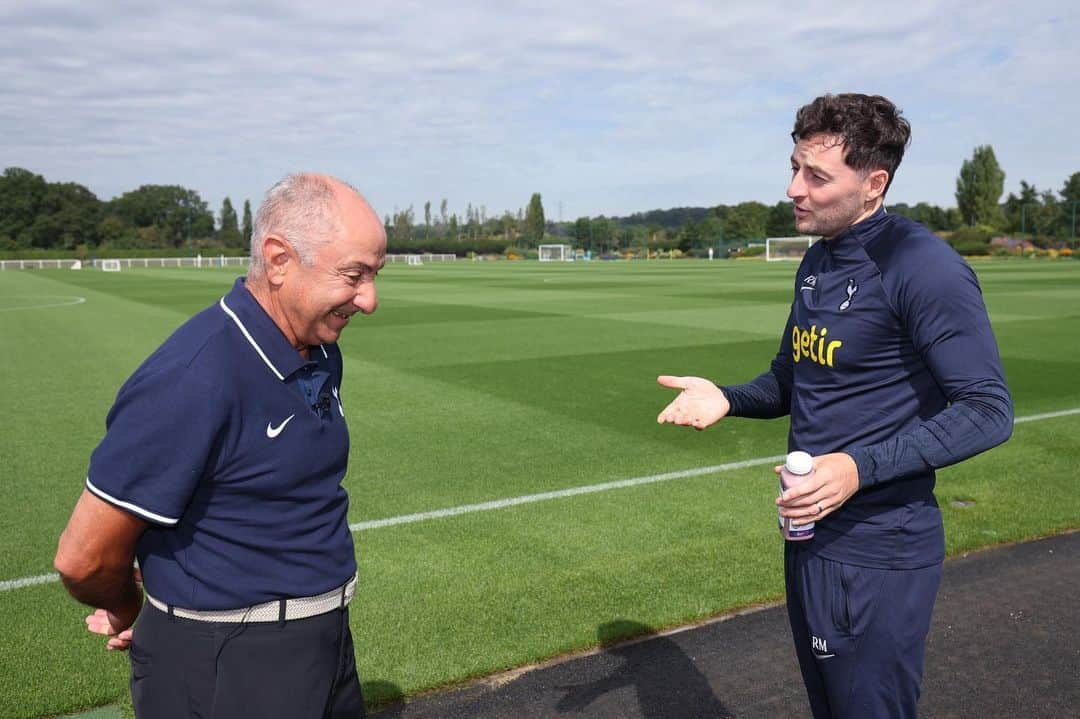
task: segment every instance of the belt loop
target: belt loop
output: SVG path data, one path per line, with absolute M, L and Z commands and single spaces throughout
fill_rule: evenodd
M 278 623 L 280 627 L 284 626 L 286 621 L 287 601 L 288 600 L 282 599 L 279 602 L 279 618 Z

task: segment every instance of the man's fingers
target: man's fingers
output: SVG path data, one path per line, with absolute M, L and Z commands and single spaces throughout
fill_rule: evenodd
M 683 410 L 678 397 L 663 409 L 657 418 L 658 423 L 674 423 L 679 424 L 683 416 Z
M 666 375 L 661 375 L 657 377 L 657 382 L 662 386 L 674 389 L 686 389 L 687 385 L 686 377 Z

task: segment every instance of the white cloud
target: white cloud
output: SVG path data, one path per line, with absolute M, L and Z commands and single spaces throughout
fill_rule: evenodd
M 524 205 L 533 191 L 541 191 L 549 207 L 562 200 L 566 219 L 583 214 L 622 214 L 656 207 L 781 200 L 786 180 L 787 136 L 795 108 L 821 92 L 853 90 L 886 94 L 901 104 L 914 126 L 914 142 L 891 193 L 895 201 L 951 203 L 956 170 L 975 145 L 992 143 L 1013 187 L 1022 179 L 1055 190 L 1080 164 L 1072 125 L 1080 107 L 1075 90 L 1079 20 L 1073 2 L 907 2 L 901 10 L 867 2 L 747 3 L 731 8 L 708 2 L 495 2 L 409 2 L 317 3 L 181 4 L 0 3 L 0 158 L 58 180 L 82 182 L 105 198 L 148 182 L 180 183 L 195 188 L 216 208 L 223 196 L 254 199 L 281 174 L 301 167 L 338 173 L 362 187 L 381 212 L 448 197 L 455 209 L 484 204 L 492 215 Z

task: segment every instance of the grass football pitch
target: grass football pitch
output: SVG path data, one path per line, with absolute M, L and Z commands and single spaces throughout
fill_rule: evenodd
M 369 318 L 357 316 L 340 341 L 346 359 L 342 397 L 352 436 L 348 488 L 361 583 L 351 611 L 359 666 L 367 698 L 375 703 L 597 644 L 597 629 L 618 619 L 660 629 L 782 597 L 781 544 L 775 522 L 773 459 L 785 450 L 787 422 L 729 419 L 704 432 L 655 424 L 655 415 L 674 394 L 654 384 L 657 374 L 697 374 L 733 384 L 762 372 L 775 352 L 791 298 L 794 264 L 753 262 L 459 263 L 389 266 L 379 277 L 381 309 Z M 0 339 L 3 345 L 0 450 L 0 648 L 0 717 L 41 717 L 123 700 L 128 662 L 82 628 L 84 612 L 50 575 L 56 540 L 80 492 L 90 452 L 102 436 L 105 415 L 122 380 L 180 323 L 227 292 L 236 269 L 0 272 Z M 976 262 L 1020 420 L 1009 443 L 939 474 L 938 488 L 950 553 L 1080 527 L 1080 441 L 1080 261 Z

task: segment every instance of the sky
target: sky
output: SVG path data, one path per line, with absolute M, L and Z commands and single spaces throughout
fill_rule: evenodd
M 624 215 L 659 208 L 782 201 L 790 175 L 791 127 L 796 109 L 826 91 L 882 94 L 896 102 L 913 126 L 912 142 L 889 193 L 889 201 L 954 206 L 955 176 L 976 146 L 990 144 L 1006 174 L 1005 192 L 1017 192 L 1022 179 L 1042 190 L 1059 190 L 1080 165 L 1080 6 L 1075 0 L 910 0 L 906 2 L 612 2 L 607 0 L 499 1 L 230 2 L 0 1 L 0 167 L 21 166 L 56 182 L 78 182 L 106 200 L 145 184 L 178 184 L 198 191 L 216 213 L 227 195 L 238 209 L 249 198 L 254 208 L 267 188 L 290 171 L 318 170 L 340 177 L 360 189 L 382 216 L 412 206 L 421 222 L 425 200 L 463 215 L 468 202 L 492 216 L 526 207 L 532 192 L 541 193 L 547 219 L 571 221 L 581 216 Z

